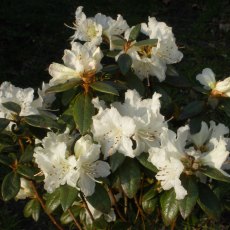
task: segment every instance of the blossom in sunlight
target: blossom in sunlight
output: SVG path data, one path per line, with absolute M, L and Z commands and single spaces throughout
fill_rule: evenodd
M 44 187 L 47 191 L 47 192 L 51 193 L 57 188 L 61 185 L 67 184 L 73 187 L 76 187 L 76 167 L 77 163 L 76 159 L 74 155 L 70 155 L 68 150 L 70 143 L 72 143 L 71 137 L 67 133 L 61 134 L 57 134 L 49 132 L 45 138 L 41 142 L 41 146 L 36 147 L 34 151 L 34 155 L 35 161 L 38 165 L 38 166 L 42 171 L 45 177 L 44 182 Z
M 160 94 L 156 93 L 153 94 L 152 98 L 148 99 L 142 99 L 138 93 L 134 90 L 128 90 L 125 95 L 125 99 L 124 103 L 116 102 L 111 105 L 116 108 L 122 116 L 127 116 L 133 119 L 135 123 L 135 132 L 132 139 L 136 141 L 136 147 L 134 150 L 136 156 L 143 152 L 147 152 L 150 147 L 159 146 L 160 142 L 160 135 L 163 129 L 163 127 L 167 127 L 167 123 L 165 122 L 164 118 L 160 113 L 160 108 L 161 104 L 159 99 L 161 96 Z
M 82 80 L 86 82 L 91 80 L 90 78 L 94 77 L 97 72 L 101 70 L 102 66 L 100 62 L 103 56 L 103 55 L 99 47 L 96 47 L 95 44 L 87 42 L 88 43 L 82 44 L 74 42 L 73 41 L 71 50 L 65 50 L 63 58 L 64 65 L 56 63 L 51 64 L 49 67 L 49 72 L 52 77 L 49 83 L 51 86 L 59 84 L 64 83 L 69 80 Z
M 222 81 L 216 81 L 214 72 L 209 68 L 204 68 L 206 69 L 203 69 L 202 73 L 197 75 L 196 78 L 204 87 L 207 90 L 211 90 L 211 95 L 215 97 L 230 97 L 230 77 L 226 78 Z
M 95 189 L 95 185 L 96 179 L 94 178 L 104 177 L 108 176 L 110 173 L 110 167 L 108 163 L 103 161 L 99 160 L 100 152 L 100 145 L 98 144 L 94 144 L 92 139 L 90 135 L 85 135 L 80 138 L 75 144 L 74 150 L 77 161 L 76 164 L 76 176 L 77 184 L 85 196 L 89 196 L 93 194 Z
M 15 198 L 16 200 L 21 199 L 26 199 L 28 197 L 32 198 L 34 195 L 34 193 L 29 180 L 26 179 L 22 177 L 20 179 L 20 189 L 18 193 Z
M 99 108 L 99 113 L 94 116 L 93 117 L 92 132 L 95 140 L 100 143 L 102 152 L 105 159 L 113 154 L 117 151 L 125 155 L 125 156 L 134 157 L 134 152 L 132 147 L 133 145 L 131 138 L 135 132 L 135 124 L 132 118 L 126 116 L 122 116 L 116 108 L 112 107 L 104 110 Z

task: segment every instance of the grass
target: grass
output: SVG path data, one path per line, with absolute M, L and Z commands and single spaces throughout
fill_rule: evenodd
M 9 81 L 17 86 L 24 87 L 32 87 L 36 88 L 40 86 L 42 81 L 49 81 L 50 78 L 47 71 L 49 64 L 53 62 L 61 62 L 64 48 L 69 48 L 69 38 L 74 32 L 63 24 L 65 23 L 71 26 L 74 20 L 74 12 L 77 6 L 82 5 L 86 14 L 91 17 L 98 12 L 114 17 L 118 14 L 123 15 L 130 25 L 146 21 L 148 16 L 155 16 L 158 21 L 163 21 L 172 27 L 179 46 L 184 54 L 183 61 L 176 66 L 182 76 L 186 76 L 193 82 L 196 75 L 201 72 L 204 67 L 211 67 L 219 78 L 230 76 L 230 47 L 228 43 L 230 40 L 230 13 L 230 4 L 228 0 L 181 0 L 171 1 L 167 4 L 162 0 L 148 0 L 144 1 L 136 0 L 64 0 L 1 0 L 0 15 L 1 26 L 0 33 L 0 83 L 4 81 Z M 35 224 L 31 221 L 23 219 L 20 213 L 23 207 L 24 203 L 22 202 L 17 205 L 13 202 L 5 204 L 1 202 L 0 217 L 0 230 L 7 230 L 54 229 L 46 224 L 48 221 L 44 215 L 39 222 Z

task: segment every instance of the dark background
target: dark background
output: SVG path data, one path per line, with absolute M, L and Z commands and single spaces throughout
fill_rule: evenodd
M 53 62 L 62 62 L 63 50 L 69 47 L 69 38 L 74 32 L 63 24 L 65 23 L 71 27 L 74 20 L 74 14 L 77 6 L 82 5 L 87 16 L 93 16 L 98 12 L 114 17 L 119 13 L 127 20 L 130 26 L 142 22 L 147 22 L 148 16 L 155 16 L 158 21 L 163 21 L 173 27 L 173 31 L 177 39 L 177 43 L 185 57 L 177 68 L 188 77 L 192 78 L 204 68 L 207 67 L 213 68 L 214 72 L 221 77 L 230 75 L 230 48 L 229 44 L 230 40 L 230 2 L 226 0 L 208 0 L 204 1 L 186 0 L 88 0 L 82 1 L 74 0 L 1 0 L 0 15 L 0 82 L 5 81 L 9 81 L 16 85 L 22 87 L 36 87 L 40 86 L 42 81 L 48 82 L 50 78 L 47 71 L 49 64 Z

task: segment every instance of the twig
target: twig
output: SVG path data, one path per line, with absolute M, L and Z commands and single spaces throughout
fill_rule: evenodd
M 115 197 L 111 189 L 111 188 L 108 187 L 108 192 L 110 196 L 110 197 L 112 200 L 113 206 L 114 204 L 115 209 L 119 216 L 122 220 L 122 221 L 127 222 L 127 221 L 123 216 L 120 211 L 117 205 L 117 202 Z
M 144 220 L 145 216 L 142 209 L 139 204 L 138 200 L 137 200 L 136 196 L 134 196 L 134 200 L 136 205 L 138 209 L 138 211 Z
M 90 216 L 91 220 L 94 221 L 94 218 L 90 210 L 89 209 L 89 208 L 86 201 L 84 197 L 85 196 L 80 193 L 80 195 L 84 204 L 87 211 Z
M 31 186 L 35 194 L 37 200 L 38 200 L 42 207 L 45 212 L 48 216 L 52 222 L 56 227 L 56 228 L 60 230 L 64 230 L 56 221 L 52 215 L 48 212 L 44 203 L 42 199 L 39 195 L 35 186 L 31 180 Z
M 82 230 L 82 227 L 81 226 L 76 219 L 73 214 L 71 210 L 69 208 L 68 211 L 74 222 L 76 226 L 79 230 Z

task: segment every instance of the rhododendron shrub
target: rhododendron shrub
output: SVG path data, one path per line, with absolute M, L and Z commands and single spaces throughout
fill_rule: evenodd
M 74 30 L 70 45 L 64 52 L 63 63 L 52 63 L 49 67 L 50 81 L 46 83 L 35 94 L 32 88 L 22 89 L 13 85 L 9 81 L 0 84 L 0 150 L 1 176 L 1 197 L 4 201 L 25 199 L 24 215 L 37 221 L 42 211 L 46 213 L 57 229 L 64 229 L 66 224 L 79 229 L 153 229 L 153 225 L 158 229 L 171 225 L 172 229 L 181 223 L 185 226 L 193 220 L 206 216 L 213 220 L 219 220 L 224 212 L 229 209 L 228 195 L 230 179 L 229 152 L 230 90 L 229 77 L 217 81 L 211 68 L 206 68 L 191 81 L 178 73 L 172 65 L 181 61 L 183 54 L 178 48 L 172 29 L 164 23 L 151 16 L 148 21 L 130 27 L 121 15 L 114 19 L 100 13 L 88 18 L 83 11 L 83 7 L 78 7 L 75 14 Z

